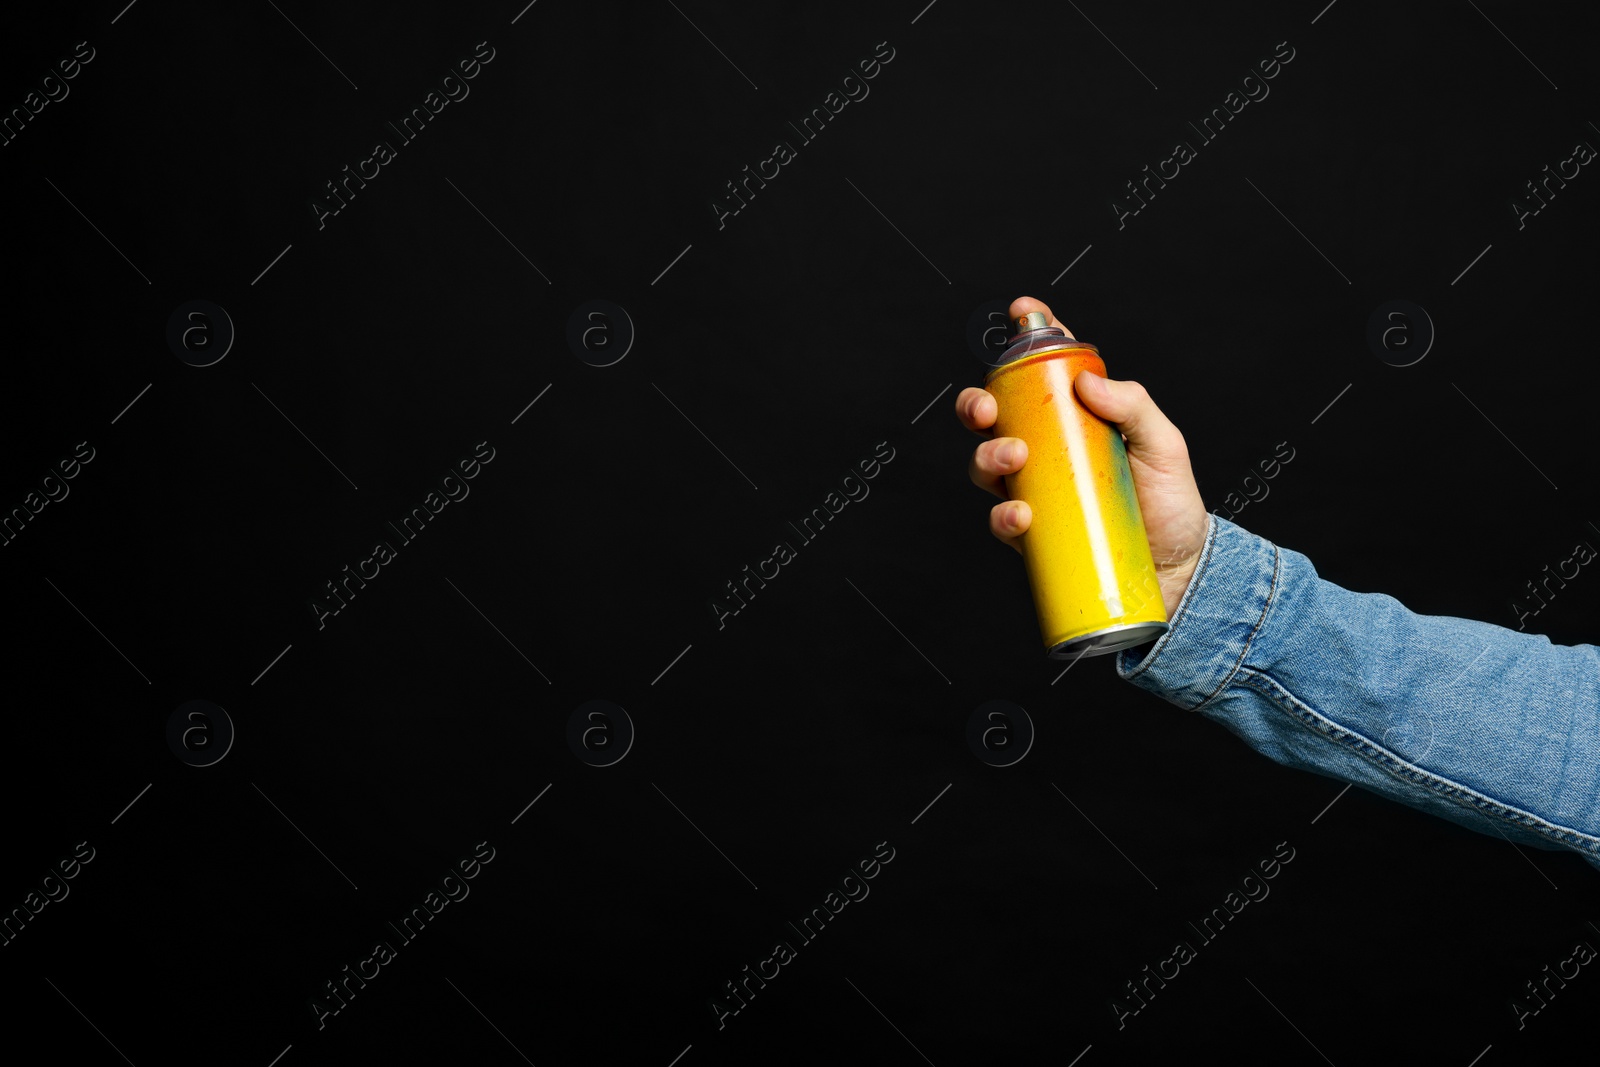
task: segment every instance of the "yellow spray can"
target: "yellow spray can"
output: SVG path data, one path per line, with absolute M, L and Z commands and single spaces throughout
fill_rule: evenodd
M 1083 406 L 1072 389 L 1077 373 L 1107 374 L 1096 346 L 1069 338 L 1037 311 L 1015 319 L 1017 331 L 984 383 L 999 405 L 994 436 L 1022 438 L 1029 450 L 1022 469 L 1004 478 L 1010 498 L 1029 503 L 1033 521 L 1020 542 L 1045 649 L 1051 657 L 1072 659 L 1109 653 L 1155 640 L 1170 629 L 1121 433 Z

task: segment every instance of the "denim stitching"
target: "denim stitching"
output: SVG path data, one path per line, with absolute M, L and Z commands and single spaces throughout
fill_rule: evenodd
M 1273 605 L 1281 568 L 1281 559 L 1278 547 L 1271 542 L 1265 542 L 1273 546 L 1273 566 L 1272 579 L 1262 612 L 1250 634 L 1243 643 L 1239 656 L 1226 676 L 1216 689 L 1199 703 L 1189 710 L 1197 712 L 1224 691 L 1238 672 L 1266 618 Z
M 1246 667 L 1241 673 L 1241 681 L 1267 696 L 1277 706 L 1336 743 L 1350 749 L 1401 781 L 1423 786 L 1445 798 L 1489 816 L 1535 832 L 1565 847 L 1600 855 L 1600 837 L 1557 825 L 1535 814 L 1511 807 L 1464 785 L 1412 766 L 1358 733 L 1329 719 L 1301 700 L 1268 675 Z

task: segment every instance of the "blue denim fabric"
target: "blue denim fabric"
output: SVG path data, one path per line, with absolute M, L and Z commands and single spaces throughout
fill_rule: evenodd
M 1311 561 L 1212 513 L 1202 555 L 1166 634 L 1155 642 L 1115 654 L 1116 672 L 1129 682 L 1222 724 L 1252 748 L 1279 763 L 1345 781 L 1477 831 L 1544 849 L 1571 849 L 1600 868 L 1600 647 L 1554 645 L 1547 637 L 1455 617 L 1418 615 L 1386 594 L 1352 592 L 1318 577 Z

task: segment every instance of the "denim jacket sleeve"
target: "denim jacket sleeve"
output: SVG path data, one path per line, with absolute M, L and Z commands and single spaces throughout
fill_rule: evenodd
M 1600 647 L 1554 645 L 1547 637 L 1455 617 L 1418 615 L 1385 593 L 1355 593 L 1318 577 L 1311 561 L 1212 513 L 1202 555 L 1165 635 L 1151 644 L 1116 653 L 1115 667 L 1122 679 L 1222 724 L 1255 750 L 1279 763 L 1342 780 L 1475 830 L 1539 848 L 1573 850 L 1600 868 Z

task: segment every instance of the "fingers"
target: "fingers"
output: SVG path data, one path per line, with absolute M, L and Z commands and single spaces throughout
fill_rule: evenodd
M 1016 438 L 997 438 L 980 444 L 974 451 L 969 467 L 969 476 L 974 484 L 1005 500 L 1008 496 L 1002 477 L 1021 469 L 1027 458 L 1027 445 L 1023 440 Z
M 1013 321 L 1035 311 L 1041 312 L 1046 316 L 1049 325 L 1062 329 L 1067 338 L 1075 339 L 1074 335 L 1054 315 L 1048 306 L 1042 301 L 1029 297 L 1020 297 L 1012 302 L 1008 313 Z
M 986 436 L 985 432 L 997 422 L 998 408 L 995 397 L 984 389 L 977 387 L 967 387 L 960 392 L 955 403 L 955 408 L 958 419 L 965 427 Z
M 1025 501 L 1007 501 L 996 505 L 990 511 L 990 528 L 993 535 L 998 539 L 1020 553 L 1021 549 L 1020 538 L 1031 526 L 1031 510 Z
M 969 465 L 969 475 L 974 484 L 1002 498 L 1002 502 L 992 507 L 990 515 L 990 532 L 998 539 L 1020 553 L 1020 538 L 1031 526 L 1031 509 L 1026 502 L 1007 499 L 1004 477 L 1020 469 L 1027 460 L 1027 444 L 1018 438 L 1000 438 L 985 441 L 975 449 Z M 968 387 L 958 395 L 955 404 L 958 420 L 970 430 L 985 436 L 998 418 L 998 406 L 994 396 L 982 388 Z M 1062 330 L 1066 337 L 1075 339 L 1073 334 L 1057 319 L 1045 303 L 1030 297 L 1021 297 L 1010 304 L 1009 315 L 1014 320 L 1035 311 L 1045 315 L 1049 324 Z

